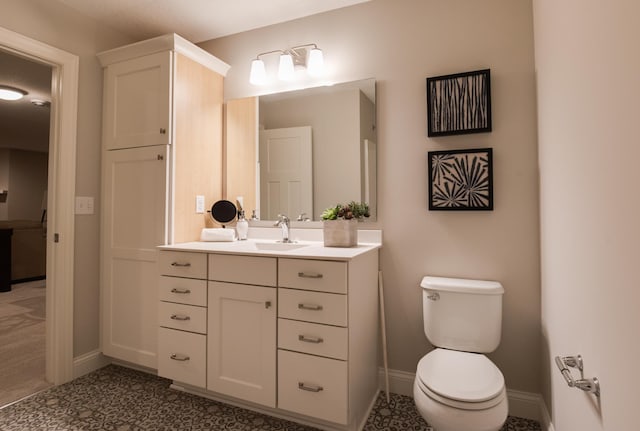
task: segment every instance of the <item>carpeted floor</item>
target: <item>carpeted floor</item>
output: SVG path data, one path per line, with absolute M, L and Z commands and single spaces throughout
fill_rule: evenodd
M 40 430 L 112 430 L 117 431 L 150 430 L 194 431 L 203 430 L 264 431 L 312 431 L 312 428 L 170 389 L 169 380 L 126 368 L 111 365 L 61 386 L 51 388 L 0 410 L 0 429 L 7 431 Z M 385 430 L 392 431 L 427 430 L 427 425 L 417 412 L 410 397 L 393 394 L 389 406 L 381 393 L 365 427 L 364 431 Z M 510 417 L 502 431 L 540 431 L 539 424 L 534 421 Z
M 13 285 L 11 292 L 0 292 L 0 406 L 17 400 L 50 386 L 45 379 L 45 306 L 46 280 Z

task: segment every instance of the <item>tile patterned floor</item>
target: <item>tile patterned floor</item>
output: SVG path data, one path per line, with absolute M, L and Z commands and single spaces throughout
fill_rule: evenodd
M 311 431 L 315 429 L 170 389 L 168 380 L 118 366 L 111 365 L 66 384 L 49 389 L 0 410 L 0 429 L 6 431 L 64 430 L 163 431 L 225 430 L 230 431 Z M 427 430 L 427 425 L 417 412 L 410 397 L 393 394 L 389 406 L 383 395 L 379 397 L 365 427 L 364 431 L 381 430 L 395 431 L 414 430 Z M 517 418 L 509 417 L 502 431 L 540 431 L 538 422 Z

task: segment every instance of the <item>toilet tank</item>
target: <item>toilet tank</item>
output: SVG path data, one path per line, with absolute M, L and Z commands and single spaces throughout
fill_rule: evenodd
M 482 353 L 487 353 L 497 349 L 501 339 L 502 299 L 504 288 L 499 282 L 478 280 L 435 277 L 425 276 L 420 284 L 423 289 L 423 312 L 424 330 L 428 339 L 434 346 L 453 350 Z

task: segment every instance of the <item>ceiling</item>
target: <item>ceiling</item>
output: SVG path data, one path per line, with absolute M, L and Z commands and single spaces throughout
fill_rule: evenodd
M 368 0 L 147 0 L 56 0 L 70 7 L 139 40 L 157 36 L 167 33 L 176 33 L 195 43 L 299 18 L 368 1 Z
M 176 33 L 195 43 L 299 18 L 368 1 L 362 0 L 134 0 L 55 0 L 121 32 L 136 40 L 142 40 L 168 33 Z M 51 101 L 51 68 L 0 50 L 0 83 L 26 90 L 29 94 L 20 101 L 11 102 L 0 100 L 0 148 L 17 148 L 34 151 L 48 151 L 50 108 L 37 107 L 30 103 L 33 98 Z

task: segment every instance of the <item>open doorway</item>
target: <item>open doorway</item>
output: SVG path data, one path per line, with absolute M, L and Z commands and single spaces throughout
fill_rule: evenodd
M 73 212 L 75 196 L 76 145 L 79 57 L 36 40 L 0 27 L 0 50 L 48 66 L 51 71 L 50 89 L 51 93 L 46 210 L 46 325 L 45 345 L 46 381 L 54 384 L 61 384 L 73 379 L 73 314 L 75 221 Z
M 0 49 L 0 90 L 15 90 L 16 97 L 0 95 L 0 170 L 0 235 L 4 238 L 0 243 L 0 266 L 3 275 L 0 284 L 0 385 L 0 406 L 4 405 L 30 395 L 51 385 L 46 378 L 46 265 L 47 201 L 52 67 Z

